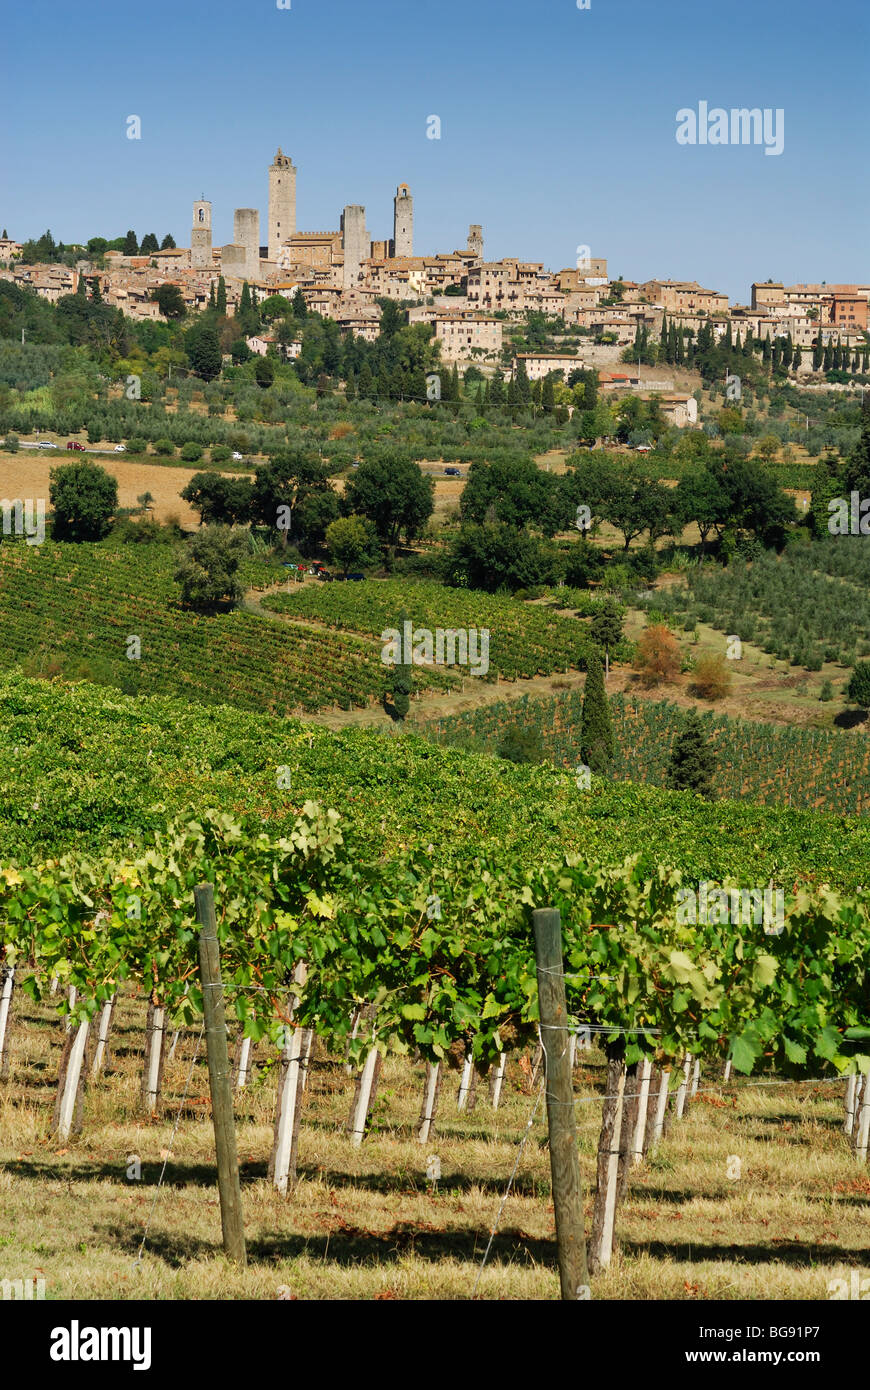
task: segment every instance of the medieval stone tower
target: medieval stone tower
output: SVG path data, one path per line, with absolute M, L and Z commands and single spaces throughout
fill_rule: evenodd
M 290 157 L 283 154 L 280 145 L 269 170 L 268 256 L 269 262 L 277 262 L 281 245 L 296 233 L 296 170 Z
M 413 200 L 407 184 L 398 185 L 397 194 L 394 200 L 394 231 L 392 247 L 392 253 L 394 257 L 411 257 L 413 253 Z
M 472 224 L 469 229 L 467 248 L 468 252 L 473 255 L 479 260 L 483 260 L 483 241 L 482 226 L 479 224 Z
M 212 205 L 210 201 L 200 200 L 193 203 L 193 222 L 191 234 L 191 265 L 193 269 L 212 269 Z
M 258 209 L 245 208 L 234 210 L 234 246 L 244 248 L 244 264 L 243 277 L 249 280 L 259 279 L 260 271 L 259 214 Z
M 360 205 L 349 205 L 344 208 L 341 218 L 341 228 L 343 240 L 344 259 L 343 276 L 343 289 L 354 288 L 358 283 L 363 260 L 369 258 L 370 248 L 366 229 L 365 208 Z

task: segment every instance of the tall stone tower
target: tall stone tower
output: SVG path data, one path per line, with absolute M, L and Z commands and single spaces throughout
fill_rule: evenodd
M 245 208 L 234 210 L 234 233 L 233 244 L 244 249 L 244 278 L 251 280 L 258 279 L 260 274 L 259 213 L 258 209 Z
M 269 261 L 277 262 L 281 245 L 296 233 L 296 170 L 290 157 L 283 154 L 280 145 L 269 170 L 268 256 Z
M 483 240 L 482 227 L 479 223 L 470 225 L 467 246 L 468 252 L 473 255 L 479 260 L 483 260 Z
M 398 185 L 397 194 L 394 200 L 394 220 L 393 257 L 413 257 L 413 200 L 407 184 Z
M 191 234 L 191 265 L 193 269 L 212 269 L 212 205 L 210 201 L 200 200 L 193 203 L 193 222 Z
M 370 248 L 366 229 L 365 208 L 360 205 L 349 205 L 344 208 L 341 218 L 341 227 L 344 253 L 343 288 L 348 289 L 355 287 L 358 282 L 363 260 L 368 259 Z

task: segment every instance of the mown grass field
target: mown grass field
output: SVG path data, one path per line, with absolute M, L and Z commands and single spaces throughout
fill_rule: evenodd
M 86 1093 L 83 1136 L 62 1146 L 47 1136 L 63 1030 L 55 1014 L 18 996 L 15 1008 L 10 1078 L 0 1089 L 0 1279 L 44 1277 L 47 1298 L 123 1299 L 232 1298 L 467 1299 L 473 1293 L 484 1251 L 538 1092 L 512 1056 L 500 1108 L 493 1112 L 483 1082 L 471 1113 L 456 1112 L 457 1073 L 444 1079 L 435 1140 L 421 1146 L 412 1134 L 422 1098 L 422 1065 L 393 1059 L 382 1073 L 372 1132 L 355 1151 L 343 1131 L 354 1082 L 318 1045 L 304 1099 L 299 1146 L 300 1185 L 287 1201 L 274 1194 L 266 1179 L 276 1084 L 265 1044 L 252 1052 L 259 1075 L 237 1099 L 236 1111 L 249 1263 L 241 1272 L 223 1260 L 204 1054 L 200 1046 L 160 1193 L 156 1186 L 170 1143 L 199 1030 L 184 1035 L 164 1077 L 165 1115 L 152 1121 L 138 1115 L 145 1004 L 126 997 L 116 1011 L 108 1073 Z M 699 1093 L 650 1162 L 636 1169 L 616 1226 L 620 1249 L 610 1269 L 592 1283 L 593 1299 L 827 1299 L 832 1278 L 870 1275 L 870 1171 L 855 1164 L 842 1133 L 842 1084 L 723 1085 L 702 1076 Z M 540 1102 L 477 1294 L 483 1299 L 556 1299 L 558 1284 L 544 1106 Z M 588 1224 L 601 1105 L 603 1056 L 583 1052 L 574 1076 Z M 425 1176 L 430 1153 L 441 1158 L 441 1181 L 433 1185 Z M 141 1160 L 141 1181 L 126 1177 L 132 1154 Z M 728 1179 L 729 1159 L 740 1158 L 741 1178 Z M 148 1225 L 142 1261 L 133 1268 Z

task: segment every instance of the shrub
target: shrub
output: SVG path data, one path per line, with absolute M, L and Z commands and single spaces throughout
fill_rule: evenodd
M 147 441 L 138 437 L 134 437 L 127 440 L 126 449 L 128 453 L 138 455 L 147 452 Z
M 819 700 L 822 702 L 827 702 L 833 699 L 834 692 L 830 679 L 825 679 L 821 687 L 819 694 Z
M 674 680 L 681 669 L 681 654 L 679 644 L 671 632 L 663 624 L 653 624 L 645 629 L 637 643 L 634 666 L 642 685 L 649 688 L 661 683 Z
M 189 441 L 182 446 L 181 453 L 181 457 L 184 461 L 191 462 L 197 462 L 202 458 L 203 450 L 201 446 L 195 442 Z
M 232 451 L 227 445 L 213 445 L 210 451 L 210 457 L 212 462 L 217 463 L 224 462 L 230 459 Z
M 538 729 L 524 728 L 515 723 L 507 728 L 498 746 L 498 755 L 502 758 L 516 763 L 537 764 L 542 762 L 544 758 L 542 735 Z
M 719 700 L 730 693 L 732 684 L 732 674 L 724 657 L 720 653 L 699 657 L 694 669 L 692 687 L 692 691 L 704 699 L 712 701 Z
M 163 456 L 174 457 L 175 453 L 175 447 L 172 441 L 167 438 L 162 438 L 155 441 L 154 446 L 155 453 Z
M 15 453 L 19 451 L 19 439 L 17 435 L 13 433 L 11 434 L 7 434 L 5 441 L 5 447 L 8 452 Z

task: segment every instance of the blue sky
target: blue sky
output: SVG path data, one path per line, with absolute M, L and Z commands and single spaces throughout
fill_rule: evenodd
M 44 7 L 11 6 L 3 21 L 5 135 L 0 150 L 0 228 L 21 239 L 50 228 L 58 239 L 171 231 L 180 245 L 188 245 L 192 200 L 203 195 L 214 203 L 214 243 L 231 241 L 233 207 L 258 206 L 266 242 L 267 167 L 279 143 L 298 167 L 297 218 L 300 230 L 336 229 L 344 203 L 364 203 L 371 236 L 389 237 L 396 184 L 408 181 L 415 198 L 415 251 L 434 252 L 464 247 L 469 222 L 483 223 L 487 259 L 516 255 L 555 269 L 575 264 L 579 244 L 608 259 L 611 273 L 640 280 L 655 276 L 695 279 L 745 302 L 753 279 L 853 281 L 868 279 L 868 199 L 861 110 L 870 78 L 870 7 L 865 0 L 592 0 L 588 11 L 569 0 L 292 0 L 292 9 L 279 9 L 274 0 L 152 0 L 147 6 L 52 0 Z M 785 151 L 772 158 L 759 146 L 678 146 L 675 136 L 678 109 L 712 106 L 784 109 Z M 142 140 L 126 139 L 127 116 L 141 116 Z M 425 138 L 430 115 L 441 117 L 441 140 Z

